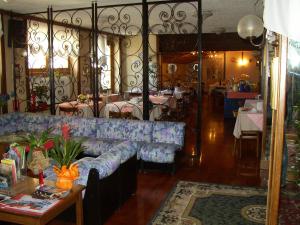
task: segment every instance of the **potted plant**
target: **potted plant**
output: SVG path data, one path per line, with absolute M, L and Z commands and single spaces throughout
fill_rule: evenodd
M 80 103 L 84 103 L 88 100 L 88 96 L 83 94 L 80 94 L 80 96 L 79 94 L 77 98 Z
M 40 173 L 46 168 L 49 166 L 48 150 L 52 148 L 53 146 L 53 141 L 51 137 L 50 139 L 50 134 L 52 130 L 51 128 L 46 130 L 39 134 L 35 134 L 31 133 L 26 136 L 22 136 L 21 142 L 27 144 L 26 151 L 27 153 L 28 151 L 27 158 L 27 165 L 30 170 L 36 175 Z
M 35 86 L 34 88 L 34 92 L 38 99 L 37 100 L 38 107 L 41 109 L 46 109 L 48 107 L 47 104 L 47 100 L 49 99 L 48 92 L 48 87 L 44 85 L 39 85 L 41 86 Z
M 55 161 L 57 165 L 55 165 L 53 169 L 57 176 L 56 186 L 63 189 L 71 189 L 74 181 L 79 177 L 78 165 L 74 161 L 77 156 L 82 152 L 83 152 L 84 148 L 82 145 L 82 141 L 77 141 L 70 139 L 70 127 L 66 124 L 62 124 L 62 136 L 58 136 L 54 137 L 54 145 L 49 154 L 51 158 Z

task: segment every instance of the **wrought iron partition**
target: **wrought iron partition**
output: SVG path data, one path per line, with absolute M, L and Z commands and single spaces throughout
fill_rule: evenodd
M 24 16 L 26 22 L 27 42 L 23 47 L 13 48 L 14 56 L 14 69 L 16 101 L 14 110 L 21 111 L 42 112 L 56 114 L 103 117 L 122 116 L 133 119 L 156 120 L 162 119 L 163 113 L 168 116 L 177 109 L 169 102 L 171 98 L 166 98 L 166 102 L 155 102 L 153 96 L 160 95 L 162 90 L 170 87 L 162 82 L 162 70 L 166 69 L 162 66 L 161 55 L 157 41 L 160 35 L 169 34 L 181 35 L 191 33 L 198 33 L 198 40 L 195 52 L 201 52 L 202 12 L 202 1 L 171 1 L 149 2 L 142 0 L 142 3 L 102 6 L 93 2 L 91 7 L 63 10 L 56 10 L 49 7 L 46 12 L 36 13 Z M 201 109 L 201 54 L 198 54 L 198 71 L 191 71 L 191 75 L 197 73 L 197 84 L 196 89 L 198 102 L 197 107 L 196 127 L 189 127 L 195 130 L 197 154 L 200 155 Z M 183 83 L 189 85 L 190 77 L 186 76 Z M 11 19 L 21 20 L 13 15 Z M 164 117 L 165 121 L 172 117 Z

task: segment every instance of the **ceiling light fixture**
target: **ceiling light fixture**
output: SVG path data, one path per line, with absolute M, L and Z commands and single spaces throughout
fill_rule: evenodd
M 239 22 L 237 27 L 237 31 L 239 36 L 244 39 L 249 39 L 251 44 L 254 46 L 258 47 L 262 47 L 264 44 L 264 35 L 263 37 L 263 41 L 262 39 L 261 43 L 254 43 L 254 39 L 255 39 L 261 36 L 264 32 L 264 28 L 263 24 L 262 19 L 257 16 L 253 15 L 247 15 L 243 17 L 242 17 Z

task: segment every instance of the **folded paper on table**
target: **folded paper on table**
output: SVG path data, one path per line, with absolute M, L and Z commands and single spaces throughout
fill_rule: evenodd
M 8 198 L 0 202 L 0 209 L 3 211 L 11 212 L 16 213 L 24 213 L 28 215 L 38 216 L 44 213 L 48 210 L 56 205 L 60 200 L 57 199 L 53 200 L 44 200 L 33 198 L 32 196 L 24 194 L 19 194 L 11 198 Z

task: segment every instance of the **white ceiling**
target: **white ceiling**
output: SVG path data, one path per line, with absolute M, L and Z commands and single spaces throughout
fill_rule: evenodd
M 220 28 L 224 28 L 226 32 L 236 32 L 236 29 L 239 19 L 245 15 L 250 14 L 255 14 L 262 18 L 263 8 L 263 0 L 202 0 L 202 5 L 203 11 L 210 11 L 214 14 L 207 18 L 203 24 L 203 33 L 215 33 Z M 48 6 L 52 5 L 53 10 L 67 9 L 83 7 L 90 7 L 92 0 L 13 0 L 7 0 L 7 3 L 2 0 L 0 0 L 0 9 L 11 10 L 20 13 L 31 13 L 35 12 L 46 11 Z M 141 0 L 98 0 L 97 2 L 98 6 L 110 5 L 141 2 Z M 130 9 L 128 12 L 131 16 L 131 23 L 140 27 L 141 25 L 141 17 L 138 11 L 142 11 L 140 7 L 130 13 Z M 187 21 L 195 25 L 197 24 L 196 12 L 191 8 L 183 6 L 184 9 L 187 13 Z M 157 16 L 150 16 L 149 25 L 161 22 L 158 17 L 158 12 Z M 104 24 L 107 17 L 112 13 L 108 11 L 101 14 Z M 81 14 L 81 16 L 85 21 L 89 18 Z M 89 23 L 84 22 L 83 26 L 90 27 Z M 161 9 L 164 7 L 160 6 L 155 9 Z M 152 2 L 155 0 L 148 0 L 148 2 Z M 152 15 L 155 13 L 154 10 Z

